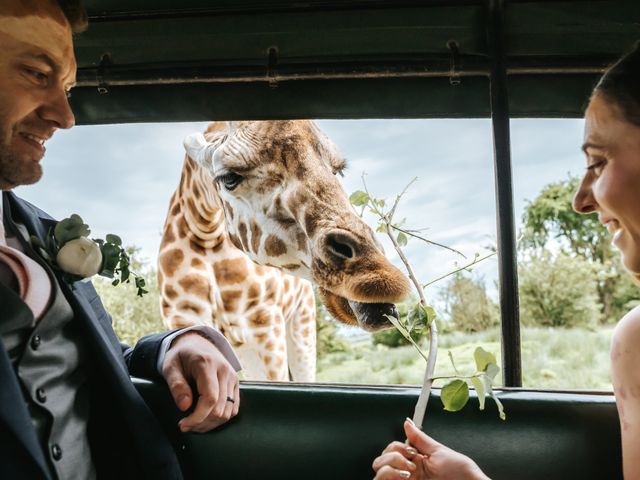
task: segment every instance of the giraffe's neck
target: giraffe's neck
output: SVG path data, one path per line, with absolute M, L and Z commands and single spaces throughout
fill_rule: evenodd
M 180 183 L 175 195 L 188 228 L 189 237 L 203 248 L 210 249 L 218 249 L 227 237 L 226 232 L 224 212 L 220 204 L 213 178 L 206 170 L 198 166 L 194 160 L 186 156 Z

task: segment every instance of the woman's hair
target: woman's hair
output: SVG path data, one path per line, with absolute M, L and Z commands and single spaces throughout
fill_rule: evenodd
M 626 121 L 640 127 L 640 41 L 635 44 L 633 49 L 608 68 L 594 89 L 593 95 L 602 95 L 606 101 L 611 102 L 617 106 L 623 114 Z M 640 274 L 631 272 L 631 276 L 636 284 L 640 285 Z
M 85 31 L 88 26 L 88 19 L 86 11 L 82 3 L 82 0 L 55 0 L 65 15 L 74 33 L 79 33 Z
M 593 93 L 603 95 L 605 99 L 617 105 L 621 110 L 627 122 L 640 126 L 640 42 L 637 42 L 634 48 L 614 64 L 608 68 L 596 86 Z

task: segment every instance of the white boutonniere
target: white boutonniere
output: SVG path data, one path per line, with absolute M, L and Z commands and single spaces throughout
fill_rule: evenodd
M 55 227 L 49 231 L 44 243 L 37 237 L 31 236 L 32 244 L 52 267 L 60 272 L 64 280 L 71 284 L 77 281 L 88 279 L 96 274 L 112 279 L 112 285 L 116 286 L 121 283 L 129 283 L 133 276 L 138 296 L 142 296 L 149 291 L 144 289 L 146 283 L 143 278 L 130 270 L 130 257 L 122 246 L 122 241 L 119 236 L 112 234 L 107 234 L 105 239 L 93 239 L 89 238 L 91 231 L 79 215 L 74 214 L 57 223 Z

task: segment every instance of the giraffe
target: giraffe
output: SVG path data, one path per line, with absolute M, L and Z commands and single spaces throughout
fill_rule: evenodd
M 192 324 L 213 323 L 229 338 L 245 366 L 256 369 L 261 361 L 266 367 L 266 378 L 281 379 L 285 372 L 273 370 L 274 360 L 281 367 L 287 351 L 311 364 L 312 360 L 301 353 L 315 343 L 313 319 L 310 281 L 314 282 L 327 309 L 338 321 L 372 331 L 390 327 L 386 315 L 396 314 L 393 302 L 400 301 L 410 293 L 407 277 L 387 260 L 372 231 L 356 213 L 336 177 L 346 166 L 333 143 L 309 120 L 290 121 L 215 122 L 203 134 L 190 135 L 184 142 L 187 154 L 179 187 L 173 195 L 161 243 L 158 268 L 163 318 L 170 327 Z M 261 313 L 284 297 L 302 318 L 296 322 Z M 272 279 L 272 296 L 257 298 L 255 284 L 266 285 L 266 278 Z M 256 300 L 249 310 L 247 303 L 230 307 L 237 315 L 228 315 L 229 297 Z M 282 334 L 283 321 L 291 339 L 286 344 L 275 335 Z M 272 266 L 294 276 L 277 275 Z M 295 380 L 294 368 L 288 365 Z M 311 355 L 315 359 L 315 347 Z
M 315 296 L 310 282 L 285 273 L 281 269 L 256 264 L 230 241 L 225 225 L 225 217 L 211 184 L 212 180 L 208 172 L 186 155 L 179 184 L 170 201 L 160 247 L 158 269 L 158 283 L 161 294 L 161 311 L 164 322 L 170 329 L 194 325 L 214 325 L 229 341 L 241 361 L 245 380 L 256 380 L 314 382 L 316 366 L 316 313 Z

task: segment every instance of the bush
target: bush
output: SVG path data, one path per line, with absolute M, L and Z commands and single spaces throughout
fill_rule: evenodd
M 480 278 L 474 278 L 457 272 L 449 282 L 441 294 L 446 306 L 445 312 L 449 318 L 448 329 L 452 331 L 476 332 L 485 330 L 499 324 L 498 306 L 488 297 L 484 281 Z
M 526 325 L 558 327 L 592 327 L 597 324 L 600 316 L 601 306 L 598 300 L 597 282 L 595 268 L 592 264 L 583 258 L 562 253 L 555 255 L 545 252 L 540 257 L 519 263 L 519 285 L 521 321 Z
M 138 261 L 132 255 L 132 270 L 142 275 L 146 282 L 145 289 L 149 292 L 142 297 L 136 297 L 136 290 L 133 280 L 128 284 L 121 284 L 115 287 L 111 285 L 111 280 L 98 276 L 93 283 L 107 311 L 112 316 L 114 329 L 120 340 L 131 345 L 135 344 L 139 338 L 152 333 L 157 333 L 167 330 L 161 319 L 159 305 L 159 292 L 158 288 L 156 270 Z M 129 254 L 135 253 L 136 249 L 130 249 Z

